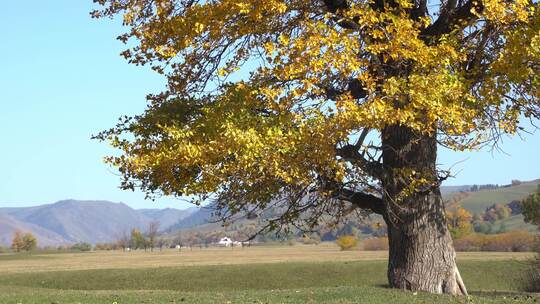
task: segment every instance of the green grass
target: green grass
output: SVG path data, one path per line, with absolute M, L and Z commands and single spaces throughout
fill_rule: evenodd
M 386 288 L 386 263 L 382 261 L 356 261 L 355 262 L 258 264 L 240 265 L 173 267 L 138 269 L 107 269 L 6 274 L 0 274 L 0 303 L 128 303 L 333 303 L 465 303 L 466 299 L 420 293 L 416 294 Z M 525 303 L 540 300 L 536 295 L 529 299 L 527 294 L 519 293 L 519 281 L 526 266 L 523 262 L 507 261 L 464 261 L 459 264 L 464 279 L 473 296 L 473 303 L 517 303 L 513 298 Z

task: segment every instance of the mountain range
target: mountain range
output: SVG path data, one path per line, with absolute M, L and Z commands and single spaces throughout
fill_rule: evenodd
M 37 238 L 40 246 L 53 246 L 81 242 L 97 243 L 115 241 L 123 232 L 128 233 L 134 227 L 144 231 L 150 222 L 155 221 L 160 222 L 160 230 L 165 231 L 196 212 L 198 208 L 190 208 L 183 210 L 169 208 L 165 209 L 144 209 L 136 210 L 123 203 L 115 203 L 107 201 L 89 201 L 63 200 L 56 203 L 32 207 L 10 208 L 0 208 L 0 245 L 9 245 L 13 235 L 16 230 L 32 232 Z

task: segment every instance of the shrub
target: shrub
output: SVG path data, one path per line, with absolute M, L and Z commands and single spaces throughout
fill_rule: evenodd
M 483 251 L 511 251 L 515 252 L 522 251 L 530 251 L 534 248 L 535 236 L 525 231 L 514 231 L 512 232 L 504 233 L 496 235 L 489 236 L 487 241 L 482 248 Z
M 535 239 L 534 235 L 526 231 L 513 231 L 510 232 L 494 235 L 473 234 L 454 241 L 454 246 L 457 251 L 492 251 L 507 252 L 511 251 L 518 252 L 530 251 L 534 249 Z
M 379 238 L 375 238 L 367 239 L 362 241 L 362 246 L 363 250 L 370 251 L 384 250 L 388 250 L 389 248 L 388 238 L 386 237 L 377 237 Z
M 354 236 L 350 235 L 340 236 L 336 241 L 336 244 L 339 246 L 341 250 L 349 250 L 357 246 L 358 242 L 358 241 Z
M 473 234 L 457 240 L 454 240 L 454 247 L 456 251 L 481 251 L 484 244 L 486 240 L 486 236 L 482 234 Z
M 92 249 L 92 245 L 88 243 L 84 242 L 80 242 L 82 243 L 77 243 L 71 246 L 71 250 L 80 251 L 90 251 Z
M 95 250 L 108 250 L 106 251 L 112 250 L 116 250 L 120 249 L 119 245 L 116 243 L 96 243 L 94 247 Z

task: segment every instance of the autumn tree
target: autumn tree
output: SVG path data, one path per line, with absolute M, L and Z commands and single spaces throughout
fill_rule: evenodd
M 503 134 L 520 132 L 521 119 L 539 119 L 540 13 L 537 0 L 445 0 L 428 5 L 428 0 L 267 0 L 185 0 L 93 0 L 102 6 L 91 14 L 96 18 L 122 16 L 127 32 L 118 38 L 129 46 L 122 54 L 132 64 L 149 66 L 167 79 L 167 90 L 149 96 L 148 109 L 139 116 L 122 118 L 117 126 L 98 135 L 124 153 L 107 159 L 123 175 L 123 189 L 141 188 L 149 194 L 196 197 L 196 203 L 212 199 L 226 223 L 242 216 L 257 215 L 274 208 L 274 216 L 266 220 L 265 228 L 278 230 L 291 225 L 309 230 L 328 218 L 338 221 L 355 210 L 382 215 L 388 227 L 389 249 L 388 279 L 390 285 L 397 288 L 454 294 L 467 294 L 456 265 L 454 251 L 439 187 L 449 173 L 437 167 L 437 148 L 443 146 L 459 151 L 497 142 Z
M 473 228 L 472 224 L 473 216 L 470 212 L 465 209 L 458 203 L 454 203 L 447 208 L 446 213 L 449 231 L 454 239 L 458 239 L 468 235 L 473 232 Z
M 137 249 L 144 248 L 146 251 L 147 246 L 145 237 L 144 236 L 140 231 L 139 229 L 133 228 L 131 232 L 131 239 L 130 241 L 133 248 L 133 249 Z
M 19 252 L 23 249 L 24 245 L 22 233 L 21 231 L 16 231 L 12 240 L 11 248 L 17 252 Z
M 29 232 L 22 235 L 22 243 L 23 245 L 21 249 L 22 249 L 26 251 L 30 251 L 34 250 L 37 246 L 37 238 L 31 233 Z

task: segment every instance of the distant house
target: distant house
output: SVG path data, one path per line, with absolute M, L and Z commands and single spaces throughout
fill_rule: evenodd
M 223 239 L 222 237 L 218 243 L 218 245 L 228 247 L 232 246 L 234 243 L 231 239 L 227 237 L 223 237 Z
M 240 247 L 249 246 L 252 244 L 249 242 L 244 242 L 234 241 L 230 238 L 228 237 L 224 237 L 220 239 L 220 240 L 217 244 L 220 246 L 228 247 L 237 246 L 242 246 Z

